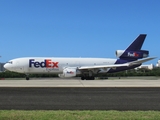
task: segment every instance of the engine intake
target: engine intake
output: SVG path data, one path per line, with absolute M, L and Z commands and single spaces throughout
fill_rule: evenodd
M 76 68 L 65 68 L 63 71 L 63 73 L 58 75 L 58 76 L 63 78 L 68 77 L 75 77 L 76 75 Z

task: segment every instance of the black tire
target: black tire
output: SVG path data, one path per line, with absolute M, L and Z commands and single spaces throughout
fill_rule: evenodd
M 95 77 L 86 77 L 86 80 L 95 80 Z
M 29 77 L 26 77 L 26 80 L 29 80 Z
M 86 78 L 82 77 L 81 76 L 81 80 L 84 80 Z

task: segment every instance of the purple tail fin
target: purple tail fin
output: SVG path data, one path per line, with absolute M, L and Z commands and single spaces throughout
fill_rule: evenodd
M 142 58 L 148 57 L 149 53 L 149 51 L 145 50 L 141 50 L 141 48 L 143 44 L 146 37 L 146 34 L 141 34 L 131 43 L 133 44 L 130 44 L 128 48 L 126 50 L 122 51 L 121 50 L 121 55 L 120 53 L 116 53 L 118 54 L 120 59 L 125 59 L 136 60 Z
M 133 42 L 126 50 L 133 51 L 141 50 L 141 48 L 146 37 L 146 34 L 140 34 Z

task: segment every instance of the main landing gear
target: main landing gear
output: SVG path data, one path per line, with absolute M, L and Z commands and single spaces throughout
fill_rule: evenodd
M 95 77 L 92 71 L 89 71 L 85 72 L 85 71 L 82 73 L 81 80 L 95 80 Z
M 95 77 L 91 76 L 92 77 L 87 76 L 89 77 L 81 77 L 81 80 L 95 80 Z

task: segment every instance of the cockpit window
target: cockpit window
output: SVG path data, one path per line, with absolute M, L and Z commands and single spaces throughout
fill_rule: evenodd
M 11 61 L 7 61 L 9 62 L 5 62 L 11 64 L 14 62 Z

